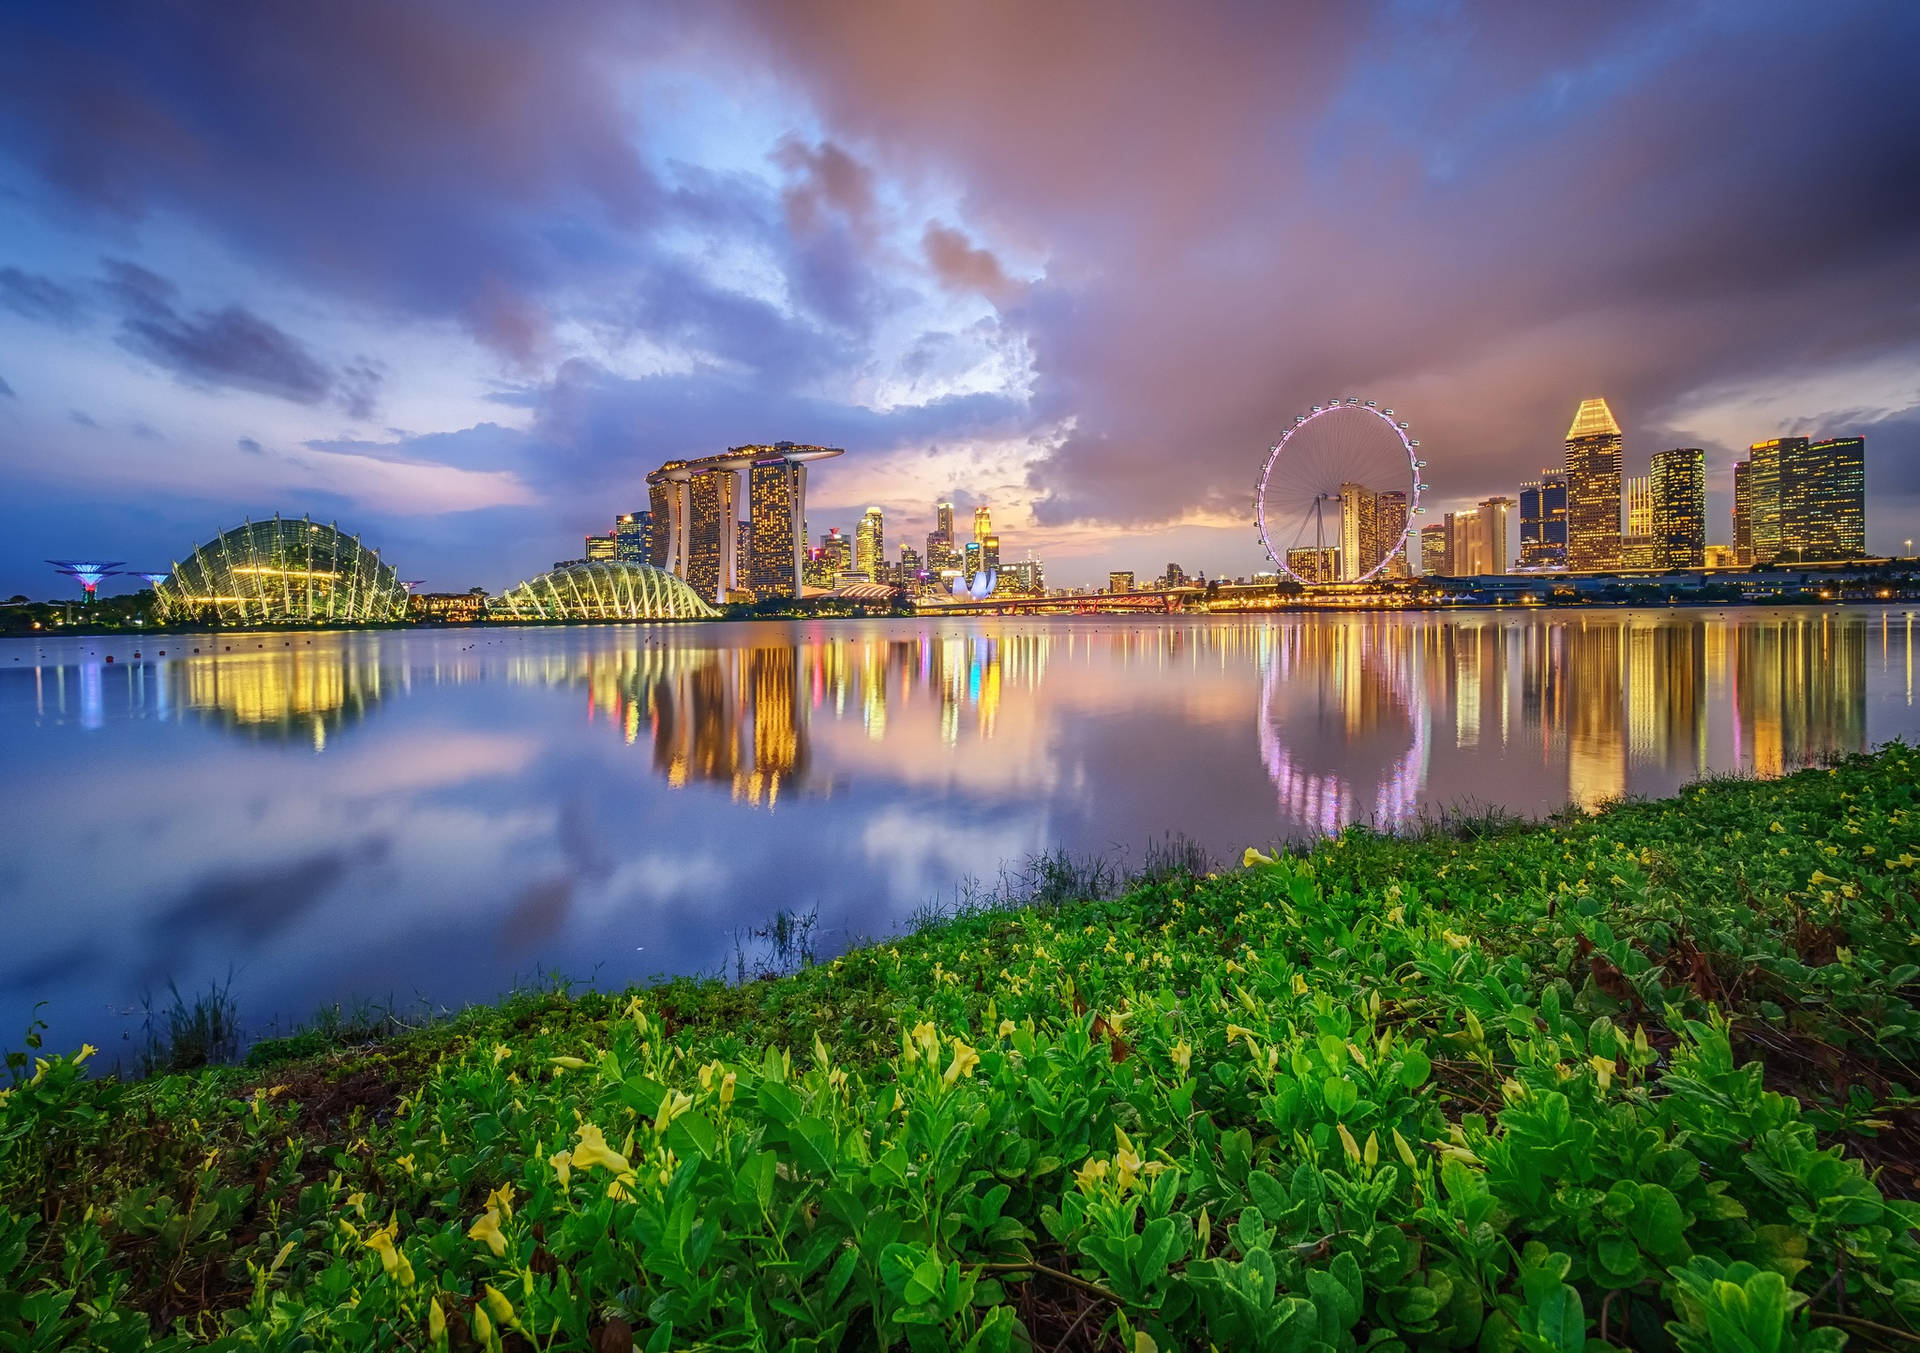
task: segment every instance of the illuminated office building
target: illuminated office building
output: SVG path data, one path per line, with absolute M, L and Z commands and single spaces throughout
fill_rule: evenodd
M 855 571 L 866 575 L 870 579 L 878 583 L 884 564 L 884 527 L 882 510 L 877 506 L 869 506 L 856 530 L 854 553 Z
M 1000 538 L 994 534 L 988 534 L 980 539 L 980 555 L 981 567 L 989 571 L 997 572 L 1000 567 Z
M 1135 589 L 1134 573 L 1130 571 L 1112 571 L 1109 575 L 1108 593 L 1132 593 Z
M 1543 470 L 1539 479 L 1523 483 L 1520 496 L 1520 565 L 1525 570 L 1555 571 L 1566 568 L 1567 558 L 1567 478 L 1564 471 Z
M 973 536 L 976 541 L 983 541 L 992 531 L 989 509 L 984 505 L 980 505 L 975 509 L 974 518 L 974 529 Z
M 1568 567 L 1577 570 L 1600 570 L 1618 566 L 1620 553 L 1621 473 L 1622 433 L 1604 399 L 1596 398 L 1581 402 L 1565 441 L 1568 536 Z
M 1479 576 L 1490 572 L 1491 549 L 1484 519 L 1476 508 L 1447 514 L 1445 519 L 1449 529 L 1448 557 L 1451 575 L 1456 576 Z
M 1340 579 L 1340 550 L 1332 547 L 1317 548 L 1309 546 L 1289 548 L 1286 553 L 1286 565 L 1288 570 L 1303 582 L 1310 583 L 1334 582 Z
M 1742 460 L 1735 464 L 1733 479 L 1732 539 L 1733 561 L 1742 567 L 1753 563 L 1751 483 L 1751 461 Z
M 1794 459 L 1807 444 L 1808 438 L 1789 436 L 1756 443 L 1750 447 L 1748 472 L 1752 561 L 1756 563 L 1771 563 L 1780 557 L 1783 548 L 1782 529 L 1782 484 L 1784 463 Z
M 1653 535 L 1653 512 L 1652 481 L 1650 475 L 1625 478 L 1624 485 L 1626 516 L 1626 529 L 1621 541 L 1619 562 L 1621 567 L 1650 569 L 1657 565 L 1658 556 Z
M 1704 566 L 1706 542 L 1706 491 L 1704 450 L 1698 448 L 1681 448 L 1656 453 L 1651 462 L 1651 521 L 1648 528 L 1654 543 L 1654 565 L 1669 569 L 1692 569 Z
M 1012 594 L 1032 596 L 1043 594 L 1045 589 L 1042 562 L 1034 559 L 1027 559 L 1006 564 L 997 591 L 1002 594 Z
M 1409 500 L 1407 492 L 1395 490 L 1376 494 L 1374 506 L 1374 534 L 1370 546 L 1370 557 L 1376 561 L 1391 556 L 1384 576 L 1403 579 L 1411 574 L 1405 541 L 1409 518 Z
M 842 535 L 838 527 L 834 527 L 821 537 L 820 552 L 828 576 L 851 571 L 853 557 L 851 540 Z
M 1423 525 L 1420 530 L 1420 573 L 1425 576 L 1446 576 L 1450 570 L 1448 525 L 1443 521 Z
M 1856 437 L 1813 442 L 1801 440 L 1782 461 L 1780 481 L 1781 556 L 1802 562 L 1828 561 L 1865 555 L 1864 439 Z
M 1340 527 L 1339 550 L 1339 577 L 1341 581 L 1355 581 L 1366 575 L 1379 561 L 1374 551 L 1377 543 L 1377 502 L 1375 494 L 1364 484 L 1342 483 L 1339 492 Z
M 1509 517 L 1515 501 L 1504 496 L 1494 496 L 1479 503 L 1478 511 L 1486 544 L 1488 566 L 1486 572 L 1502 576 L 1508 572 L 1507 542 L 1509 537 Z
M 964 546 L 962 556 L 962 575 L 970 587 L 984 567 L 983 559 L 984 547 L 980 540 L 968 540 Z
M 613 558 L 619 562 L 649 563 L 653 514 L 649 511 L 622 513 L 617 517 L 614 530 L 615 550 Z
M 610 561 L 616 558 L 617 540 L 615 534 L 609 533 L 604 535 L 589 535 L 585 536 L 583 558 L 590 561 Z

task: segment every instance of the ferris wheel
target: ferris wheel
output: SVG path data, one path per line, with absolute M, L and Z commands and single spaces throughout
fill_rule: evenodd
M 1406 424 L 1374 401 L 1345 396 L 1302 413 L 1269 452 L 1256 487 L 1255 508 L 1259 539 L 1280 572 L 1305 586 L 1365 582 L 1386 573 L 1416 533 L 1425 464 Z

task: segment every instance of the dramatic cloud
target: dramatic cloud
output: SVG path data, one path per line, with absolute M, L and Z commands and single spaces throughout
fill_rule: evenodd
M 1000 264 L 991 251 L 971 246 L 962 232 L 936 222 L 929 222 L 922 240 L 928 263 L 944 285 L 957 290 L 978 292 L 992 300 L 1000 301 L 1010 293 L 1011 285 Z
M 127 349 L 197 384 L 247 389 L 309 405 L 324 399 L 334 386 L 334 374 L 297 341 L 268 322 L 235 305 L 187 317 L 176 310 L 177 287 L 143 268 L 123 261 L 109 261 L 106 289 L 123 308 L 118 341 Z
M 67 325 L 78 320 L 82 312 L 82 304 L 78 294 L 46 277 L 25 272 L 17 268 L 0 268 L 0 306 L 26 319 Z

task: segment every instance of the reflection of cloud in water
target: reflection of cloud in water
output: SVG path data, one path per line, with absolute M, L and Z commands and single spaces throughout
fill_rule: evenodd
M 991 888 L 1002 865 L 1014 866 L 1056 843 L 1050 840 L 1047 815 L 1042 804 L 1034 812 L 1008 808 L 970 820 L 956 813 L 924 810 L 902 805 L 885 807 L 867 814 L 859 838 L 871 877 L 871 896 L 892 901 L 896 920 L 923 902 L 952 899 L 957 888 L 969 878 Z

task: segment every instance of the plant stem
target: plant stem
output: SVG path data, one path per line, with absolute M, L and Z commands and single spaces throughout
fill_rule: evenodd
M 978 1272 L 1004 1272 L 1031 1271 L 1043 1274 L 1119 1305 L 1123 1304 L 1119 1295 L 1100 1285 L 1081 1278 L 1071 1273 L 1036 1262 L 996 1262 L 976 1265 Z

